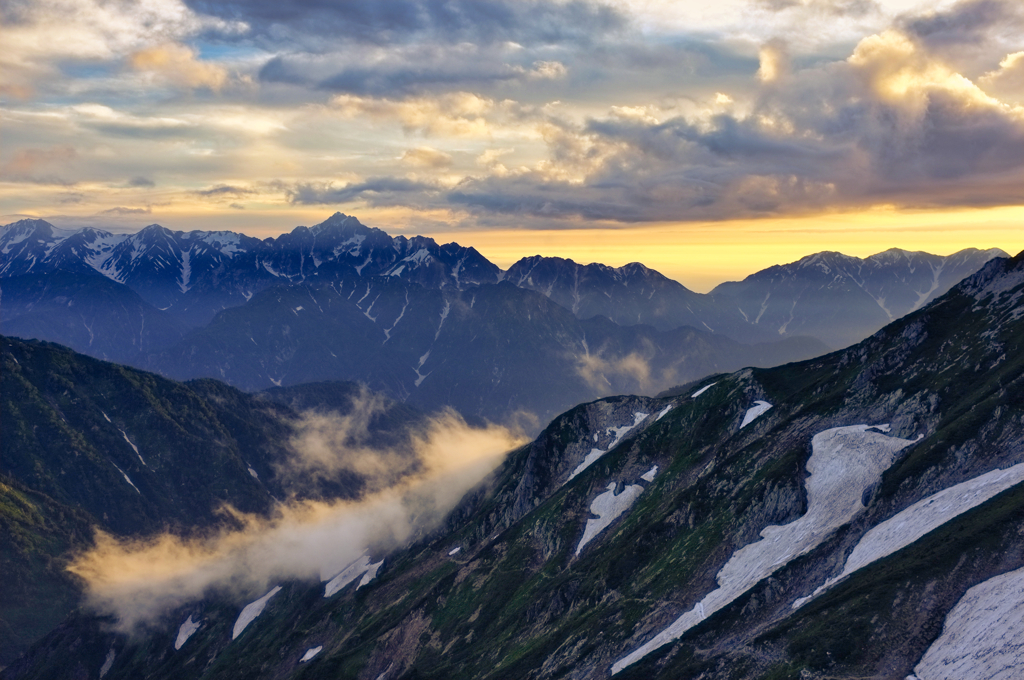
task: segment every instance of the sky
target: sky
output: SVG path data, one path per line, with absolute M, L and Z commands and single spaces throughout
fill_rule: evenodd
M 501 267 L 535 253 L 615 265 L 639 260 L 697 291 L 823 249 L 863 256 L 893 247 L 947 254 L 964 247 L 1024 249 L 1024 4 L 1017 0 L 715 0 L 568 0 L 4 0 L 0 13 L 0 223 L 39 216 L 61 227 L 93 226 L 128 232 L 156 222 L 174 230 L 229 229 L 264 238 L 322 221 L 338 210 L 393 234 L 422 234 L 475 247 Z

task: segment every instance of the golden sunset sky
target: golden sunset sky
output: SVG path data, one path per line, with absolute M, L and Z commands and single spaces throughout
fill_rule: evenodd
M 537 253 L 616 265 L 638 260 L 698 291 L 823 249 L 864 256 L 892 247 L 946 254 L 965 247 L 1024 250 L 1024 4 L 1017 0 L 720 0 L 716 1 L 406 0 L 324 0 L 283 3 L 278 0 L 30 0 L 0 4 L 0 224 L 37 216 L 65 228 L 92 226 L 124 233 L 155 222 L 176 230 L 231 230 L 265 238 L 321 221 L 338 210 L 393 234 L 422 234 L 475 247 L 501 267 Z

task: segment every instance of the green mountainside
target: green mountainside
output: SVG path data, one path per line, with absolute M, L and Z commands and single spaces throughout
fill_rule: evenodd
M 355 498 L 364 483 L 358 474 L 339 475 L 328 483 L 296 485 L 279 474 L 277 464 L 291 454 L 291 441 L 304 410 L 343 414 L 351 410 L 362 390 L 352 383 L 326 383 L 251 395 L 211 379 L 178 383 L 153 374 L 93 359 L 49 343 L 0 338 L 0 423 L 4 424 L 0 447 L 0 545 L 6 578 L 0 580 L 0 665 L 8 662 L 77 607 L 82 585 L 64 570 L 71 552 L 91 546 L 93 526 L 117 536 L 143 536 L 166 530 L 185 536 L 230 521 L 220 510 L 226 504 L 242 512 L 266 515 L 283 499 L 296 493 L 306 497 Z M 369 424 L 369 435 L 391 441 L 423 417 L 410 407 L 381 400 L 381 410 Z
M 56 630 L 3 673 L 4 678 L 106 677 L 110 678 L 607 678 L 670 678 L 739 679 L 908 677 L 938 641 L 948 614 L 970 589 L 1024 566 L 1024 477 L 1016 467 L 1024 458 L 1024 254 L 992 262 L 943 297 L 848 349 L 802 363 L 716 375 L 660 398 L 618 397 L 582 404 L 554 419 L 534 442 L 516 450 L 450 514 L 442 527 L 404 549 L 371 555 L 384 561 L 375 578 L 349 584 L 326 598 L 323 584 L 285 580 L 259 615 L 234 640 L 232 626 L 244 605 L 264 593 L 217 595 L 169 613 L 154 629 L 129 638 L 109 631 L 104 617 L 79 616 Z M 891 546 L 844 576 L 844 565 L 884 527 L 890 532 Z M 810 522 L 848 495 L 854 502 L 832 524 Z M 982 628 L 973 645 L 995 644 L 1013 628 Z M 734 581 L 745 585 L 717 604 L 710 596 Z M 675 637 L 668 632 L 689 613 L 694 624 Z M 201 625 L 176 649 L 183 622 Z M 953 492 L 962 506 L 957 514 L 947 514 Z M 666 643 L 633 656 L 659 635 Z M 816 483 L 832 491 L 821 497 L 807 491 Z

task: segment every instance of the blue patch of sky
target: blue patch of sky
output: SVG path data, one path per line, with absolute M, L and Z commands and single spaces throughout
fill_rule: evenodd
M 108 62 L 88 61 L 67 61 L 62 63 L 59 67 L 62 73 L 72 78 L 80 80 L 85 80 L 101 78 L 108 78 L 114 76 L 121 71 L 123 67 L 120 63 L 114 64 Z
M 197 50 L 200 58 L 207 61 L 232 61 L 245 60 L 255 56 L 267 56 L 267 51 L 250 45 L 245 45 L 218 43 L 199 43 L 191 46 Z

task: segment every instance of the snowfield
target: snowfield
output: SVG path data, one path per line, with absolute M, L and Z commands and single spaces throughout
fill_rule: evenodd
M 943 632 L 927 651 L 907 680 L 1017 680 L 1024 676 L 1024 569 L 1018 569 L 985 581 L 968 590 L 946 617 Z
M 856 571 L 905 547 L 959 515 L 985 502 L 999 493 L 1024 481 L 1024 462 L 1005 470 L 997 469 L 934 494 L 912 505 L 891 518 L 877 525 L 865 534 L 848 558 L 841 574 L 817 588 L 811 596 L 799 599 L 793 605 L 793 610 L 798 608 Z
M 324 597 L 327 598 L 331 597 L 357 578 L 363 575 L 370 567 L 370 559 L 368 555 L 364 553 L 361 557 L 347 566 L 338 574 L 326 584 Z
M 256 619 L 263 611 L 268 601 L 281 590 L 281 586 L 276 586 L 262 597 L 244 607 L 234 625 L 232 639 L 236 639 L 252 621 Z
M 619 495 L 615 494 L 617 483 L 613 482 L 608 485 L 606 492 L 596 497 L 592 502 L 590 508 L 592 513 L 598 516 L 598 519 L 589 519 L 586 524 L 584 534 L 576 548 L 575 555 L 579 555 L 584 546 L 626 511 L 633 503 L 643 490 L 643 486 L 635 485 L 626 486 Z
M 701 388 L 690 395 L 691 398 L 695 398 L 701 395 L 716 384 L 718 383 L 716 382 L 707 385 Z
M 900 451 L 914 442 L 871 431 L 867 424 L 829 429 L 812 438 L 812 454 L 806 466 L 811 475 L 807 478 L 808 509 L 803 517 L 785 526 L 769 526 L 761 531 L 762 540 L 748 545 L 735 552 L 716 577 L 719 586 L 655 637 L 614 664 L 610 672 L 614 675 L 656 649 L 677 639 L 712 613 L 726 606 L 759 582 L 795 558 L 808 552 L 825 540 L 836 530 L 865 509 L 861 501 L 864 491 L 879 481 L 883 472 L 892 465 Z
M 615 437 L 611 443 L 604 449 L 593 448 L 585 457 L 583 461 L 572 471 L 564 483 L 568 483 L 605 454 L 615 448 L 629 432 L 636 428 L 641 422 L 647 418 L 650 414 L 643 412 L 636 412 L 634 415 L 634 424 L 618 427 L 611 427 L 606 429 L 606 434 L 614 434 Z M 595 433 L 595 442 L 597 439 L 597 434 Z
M 174 646 L 175 650 L 180 650 L 185 643 L 199 628 L 202 622 L 200 621 L 193 622 L 191 614 L 180 626 Z
M 380 568 L 384 563 L 383 559 L 377 563 L 369 564 L 366 570 L 363 574 L 362 578 L 357 586 L 357 590 L 369 584 L 376 576 Z
M 773 405 L 765 401 L 757 400 L 752 407 L 747 410 L 739 429 L 742 429 L 768 410 L 772 408 Z

